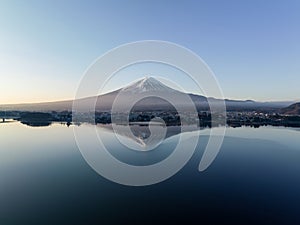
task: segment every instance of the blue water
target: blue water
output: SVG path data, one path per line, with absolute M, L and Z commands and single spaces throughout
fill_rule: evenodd
M 198 172 L 198 167 L 207 139 L 208 130 L 202 131 L 200 141 L 192 158 L 183 169 L 170 179 L 152 186 L 138 187 L 125 186 L 111 182 L 100 176 L 86 163 L 76 145 L 72 127 L 56 124 L 46 127 L 29 127 L 16 122 L 0 124 L 0 224 L 7 225 L 56 224 L 164 224 L 174 220 L 178 224 L 188 223 L 207 224 L 300 224 L 300 129 L 266 127 L 256 128 L 228 128 L 224 142 L 220 152 L 215 160 L 209 168 L 203 172 Z M 167 157 L 176 140 L 175 136 L 166 140 L 163 145 L 166 150 L 161 155 L 162 159 Z M 108 132 L 98 126 L 98 132 Z M 82 129 L 86 129 L 89 125 L 81 125 Z M 129 161 L 128 157 L 121 159 Z M 191 136 L 197 133 L 191 132 Z

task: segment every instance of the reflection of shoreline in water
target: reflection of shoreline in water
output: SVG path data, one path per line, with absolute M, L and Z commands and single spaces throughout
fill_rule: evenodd
M 4 119 L 6 120 L 2 120 L 1 119 L 0 124 L 11 123 L 16 121 L 12 119 L 11 119 Z
M 33 127 L 44 127 L 49 126 L 53 123 L 52 122 L 48 121 L 20 121 L 22 124 Z
M 70 122 L 60 122 L 44 121 L 20 121 L 20 123 L 31 127 L 45 127 L 50 126 L 55 123 L 56 123 L 67 126 L 68 127 L 73 124 Z M 79 126 L 80 125 L 76 124 L 77 125 Z

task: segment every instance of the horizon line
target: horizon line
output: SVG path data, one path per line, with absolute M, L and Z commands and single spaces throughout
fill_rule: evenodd
M 64 98 L 62 99 L 45 100 L 35 101 L 31 101 L 33 102 L 28 101 L 12 103 L 1 103 L 0 101 L 0 106 L 22 105 L 37 104 L 42 104 L 60 102 L 69 101 L 73 101 L 76 99 L 68 98 L 69 99 Z M 257 100 L 246 98 L 236 98 L 226 97 L 222 100 L 241 101 L 251 101 L 263 103 L 274 102 L 296 102 L 294 103 L 300 102 L 300 99 L 282 99 L 284 100 L 279 99 Z M 116 89 L 102 94 L 101 95 L 91 96 L 87 96 L 80 98 L 82 99 L 95 97 L 107 94 L 117 90 L 119 89 Z M 187 92 L 186 94 L 191 94 L 201 96 L 203 96 L 207 98 L 212 98 L 219 99 L 221 98 L 209 97 L 205 96 L 198 93 Z

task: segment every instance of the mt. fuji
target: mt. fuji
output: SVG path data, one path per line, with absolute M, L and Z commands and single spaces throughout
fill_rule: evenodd
M 135 110 L 174 110 L 174 107 L 172 106 L 165 100 L 163 98 L 167 98 L 167 99 L 171 96 L 178 99 L 178 104 L 186 104 L 186 102 L 179 102 L 182 96 L 187 96 L 188 94 L 182 92 L 169 87 L 164 84 L 156 79 L 152 77 L 146 77 L 113 92 L 104 95 L 98 96 L 96 107 L 96 110 L 100 111 L 105 110 L 111 110 L 112 105 L 117 96 L 121 95 L 122 100 L 121 104 L 127 105 L 131 103 L 135 97 L 144 96 L 150 93 L 151 97 L 142 98 L 135 106 Z M 161 96 L 162 98 L 155 97 L 157 95 Z M 206 97 L 202 99 L 206 102 Z
M 110 111 L 115 100 L 118 95 L 121 94 L 123 99 L 122 104 L 128 104 L 133 98 L 133 96 L 144 95 L 148 93 L 152 93 L 152 96 L 155 96 L 155 93 L 159 93 L 159 96 L 171 96 L 179 101 L 175 103 L 185 105 L 187 102 L 180 102 L 183 96 L 189 96 L 196 106 L 197 110 L 209 110 L 208 98 L 213 103 L 218 103 L 223 100 L 210 97 L 207 97 L 195 94 L 187 93 L 169 87 L 153 77 L 145 77 L 117 90 L 98 96 L 93 96 L 76 100 L 76 102 L 80 104 L 82 110 L 91 110 L 90 106 L 95 105 L 95 111 Z M 73 100 L 69 100 L 65 101 L 49 102 L 30 104 L 0 105 L 0 109 L 5 107 L 5 110 L 28 111 L 72 111 Z M 266 109 L 274 110 L 289 106 L 295 102 L 261 102 L 225 99 L 227 110 L 245 110 Z M 158 110 L 162 111 L 167 110 L 174 110 L 174 107 L 168 102 L 158 97 L 147 97 L 140 101 L 136 105 L 136 110 Z

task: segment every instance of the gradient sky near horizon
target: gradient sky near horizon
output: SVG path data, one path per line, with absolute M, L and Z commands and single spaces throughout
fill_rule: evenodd
M 295 0 L 283 1 L 270 0 L 262 1 L 257 0 L 249 1 L 228 0 L 186 1 L 70 1 L 30 1 L 1 0 L 0 8 L 0 104 L 30 102 L 51 101 L 73 98 L 81 78 L 88 67 L 95 59 L 111 49 L 125 43 L 142 40 L 161 40 L 173 42 L 186 47 L 198 54 L 210 67 L 214 72 L 222 88 L 226 98 L 239 99 L 250 99 L 262 101 L 277 100 L 300 100 L 300 1 Z

